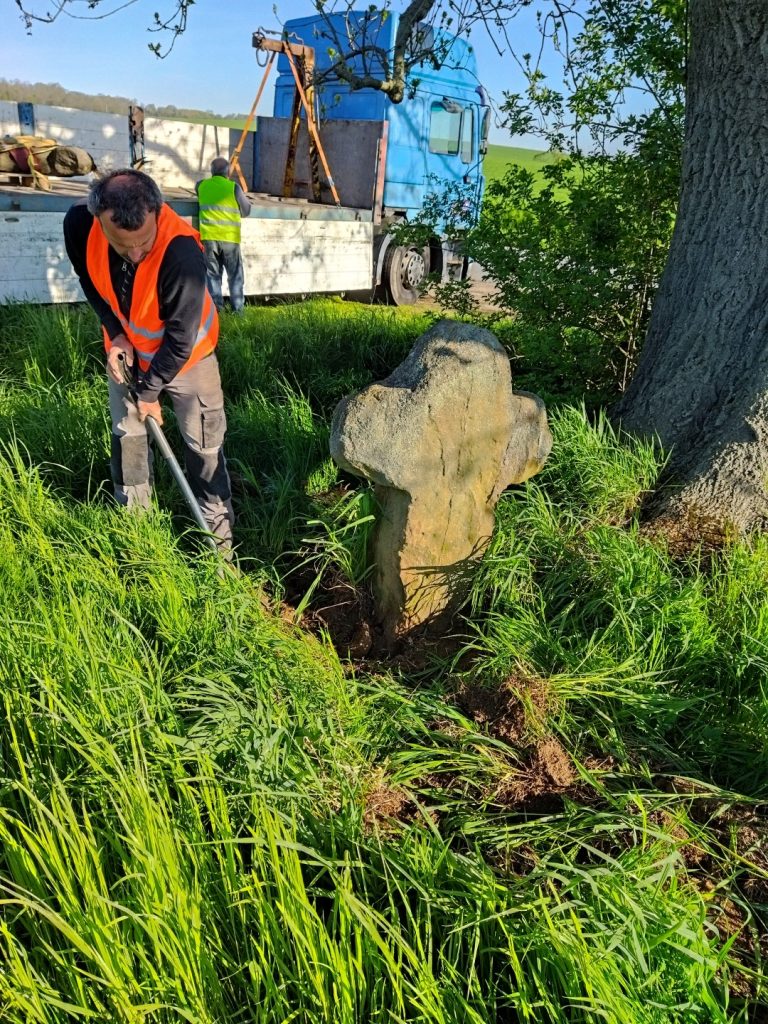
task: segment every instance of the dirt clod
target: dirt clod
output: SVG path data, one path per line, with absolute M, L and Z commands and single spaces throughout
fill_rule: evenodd
M 382 773 L 367 792 L 364 799 L 363 821 L 367 829 L 371 830 L 388 831 L 395 829 L 400 824 L 411 819 L 414 812 L 414 805 L 409 796 L 402 790 L 392 786 Z
M 537 743 L 530 756 L 528 763 L 501 785 L 494 794 L 494 799 L 501 804 L 534 810 L 542 810 L 548 808 L 553 799 L 574 791 L 578 777 L 570 757 L 557 739 L 550 736 Z
M 546 680 L 536 677 L 527 678 L 520 675 L 512 675 L 497 688 L 483 685 L 463 685 L 456 695 L 456 701 L 475 723 L 485 727 L 490 735 L 514 745 L 525 745 L 541 732 L 551 703 L 551 697 Z
M 549 778 L 554 785 L 562 789 L 568 788 L 575 783 L 577 777 L 570 758 L 558 740 L 552 736 L 540 743 L 536 751 L 534 763 L 545 776 Z

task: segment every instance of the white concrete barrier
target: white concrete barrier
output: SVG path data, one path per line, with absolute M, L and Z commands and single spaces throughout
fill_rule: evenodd
M 230 129 L 216 126 L 145 117 L 145 163 L 143 167 L 161 186 L 194 189 L 195 183 L 210 173 L 210 163 L 217 156 L 229 156 Z M 125 128 L 127 133 L 127 117 Z
M 223 127 L 148 117 L 145 121 L 144 169 L 162 186 L 193 189 L 197 180 L 208 175 L 211 161 L 218 156 L 230 156 L 230 130 Z M 34 104 L 35 134 L 51 138 L 60 144 L 74 146 L 87 150 L 93 157 L 100 172 L 130 166 L 128 115 Z M 20 134 L 17 102 L 0 100 L 0 135 Z

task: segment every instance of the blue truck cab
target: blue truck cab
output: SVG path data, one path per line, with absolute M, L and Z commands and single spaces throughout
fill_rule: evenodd
M 334 34 L 349 47 L 348 36 L 391 54 L 398 26 L 398 14 L 372 17 L 370 11 L 348 14 L 296 19 L 285 22 L 284 31 L 287 40 L 314 47 L 316 72 L 320 81 L 317 91 L 321 122 L 334 120 L 387 122 L 387 134 L 381 223 L 377 228 L 374 257 L 374 282 L 396 305 L 415 301 L 425 274 L 437 271 L 443 280 L 459 278 L 466 274 L 466 264 L 461 252 L 443 238 L 435 237 L 425 249 L 397 245 L 390 232 L 393 224 L 418 217 L 428 193 L 437 194 L 457 185 L 471 216 L 478 216 L 485 182 L 482 171 L 490 113 L 487 95 L 479 83 L 475 53 L 469 41 L 423 25 L 417 27 L 430 48 L 437 47 L 443 58 L 439 69 L 427 61 L 411 69 L 405 98 L 394 104 L 385 92 L 371 88 L 352 90 L 348 84 L 332 76 L 322 79 L 334 61 L 334 51 L 339 50 Z M 286 56 L 279 56 L 273 115 L 282 118 L 290 117 L 295 85 Z M 353 70 L 361 76 L 367 70 L 381 77 L 383 65 L 370 55 L 355 57 Z M 351 132 L 349 158 L 354 160 L 354 136 Z

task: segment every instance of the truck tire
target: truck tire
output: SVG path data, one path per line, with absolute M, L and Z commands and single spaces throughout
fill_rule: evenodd
M 387 296 L 391 304 L 399 306 L 412 304 L 422 297 L 421 286 L 429 273 L 430 257 L 429 245 L 422 248 L 414 246 L 397 246 L 391 245 L 385 253 L 382 277 L 382 282 L 386 289 Z

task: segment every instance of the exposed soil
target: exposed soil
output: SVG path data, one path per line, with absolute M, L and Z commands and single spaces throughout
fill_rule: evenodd
M 337 572 L 327 572 L 313 596 L 311 605 L 299 618 L 299 625 L 314 633 L 326 632 L 341 658 L 359 662 L 368 655 L 376 640 L 376 628 L 373 615 L 373 602 L 369 591 L 363 587 L 354 587 Z M 303 573 L 287 577 L 286 600 L 281 603 L 280 615 L 287 621 L 296 622 L 296 608 L 314 580 L 310 569 Z
M 649 823 L 670 836 L 678 845 L 677 847 L 686 866 L 691 872 L 700 869 L 706 869 L 711 862 L 711 857 L 708 851 L 691 836 L 685 827 L 664 809 L 651 813 L 648 817 Z
M 725 547 L 734 541 L 736 535 L 729 526 L 713 518 L 690 509 L 684 509 L 678 514 L 663 514 L 655 517 L 650 507 L 647 519 L 641 523 L 640 536 L 652 541 L 663 541 L 672 559 L 682 559 L 695 552 L 713 558 Z
M 403 790 L 390 786 L 382 770 L 373 781 L 371 788 L 366 792 L 364 799 L 363 819 L 366 829 L 370 831 L 394 831 L 415 816 L 416 808 L 410 797 Z
M 458 706 L 484 731 L 516 748 L 524 761 L 513 777 L 491 793 L 477 793 L 478 798 L 534 811 L 550 809 L 550 798 L 558 800 L 565 793 L 576 795 L 578 776 L 566 751 L 556 737 L 544 735 L 546 719 L 552 707 L 552 697 L 546 679 L 515 674 L 497 686 L 462 682 L 453 697 Z M 374 619 L 372 598 L 367 588 L 354 588 L 340 576 L 327 573 L 313 596 L 312 607 L 300 617 L 300 625 L 314 632 L 326 632 L 340 656 L 374 671 L 381 666 L 411 672 L 425 670 L 433 660 L 455 653 L 463 639 L 458 636 L 413 635 L 402 641 L 396 651 L 387 650 Z M 383 778 L 367 795 L 364 818 L 368 826 L 411 820 L 414 806 L 405 792 L 391 788 Z M 423 779 L 421 784 L 430 789 L 448 791 L 465 784 L 447 772 Z M 298 603 L 313 579 L 310 570 L 302 577 L 288 577 L 292 587 L 288 595 Z M 456 738 L 463 730 L 448 720 L 434 723 L 432 727 Z M 296 622 L 295 606 L 287 600 L 280 609 L 287 621 Z
M 574 793 L 578 777 L 570 757 L 557 739 L 550 736 L 538 742 L 531 752 L 527 762 L 513 778 L 503 784 L 493 795 L 495 801 L 501 804 L 537 811 L 549 810 L 553 805 L 557 807 L 561 801 L 552 799 Z
M 280 607 L 280 615 L 286 622 L 297 623 L 310 632 L 326 633 L 341 659 L 364 667 L 369 671 L 385 670 L 418 673 L 427 669 L 437 660 L 448 658 L 459 652 L 467 638 L 449 631 L 437 632 L 426 626 L 393 643 L 387 641 L 376 619 L 372 594 L 368 586 L 353 587 L 339 572 L 328 571 L 315 590 L 309 608 L 297 619 L 296 608 L 313 582 L 313 571 L 309 568 L 286 578 L 286 596 Z M 462 660 L 462 668 L 467 668 L 473 658 L 471 654 Z
M 486 314 L 493 313 L 499 314 L 499 306 L 493 301 L 499 290 L 492 281 L 483 279 L 483 270 L 475 264 L 471 267 L 469 293 L 476 304 L 477 312 Z M 441 307 L 432 294 L 428 292 L 419 299 L 414 308 L 420 310 L 426 310 L 442 312 Z
M 556 812 L 562 808 L 564 795 L 585 802 L 595 802 L 596 792 L 581 780 L 569 755 L 559 740 L 546 732 L 547 719 L 553 711 L 554 699 L 547 680 L 540 677 L 513 674 L 499 686 L 462 683 L 454 695 L 455 702 L 483 731 L 515 748 L 518 761 L 509 777 L 491 793 L 481 794 L 481 798 L 527 813 Z M 613 766 L 609 760 L 590 757 L 584 762 L 589 771 L 609 771 Z
M 516 746 L 527 745 L 536 735 L 541 735 L 552 701 L 547 681 L 539 677 L 530 677 L 517 674 L 511 676 L 500 685 L 489 687 L 481 683 L 463 684 L 455 695 L 456 704 L 477 724 L 484 727 L 490 735 Z

